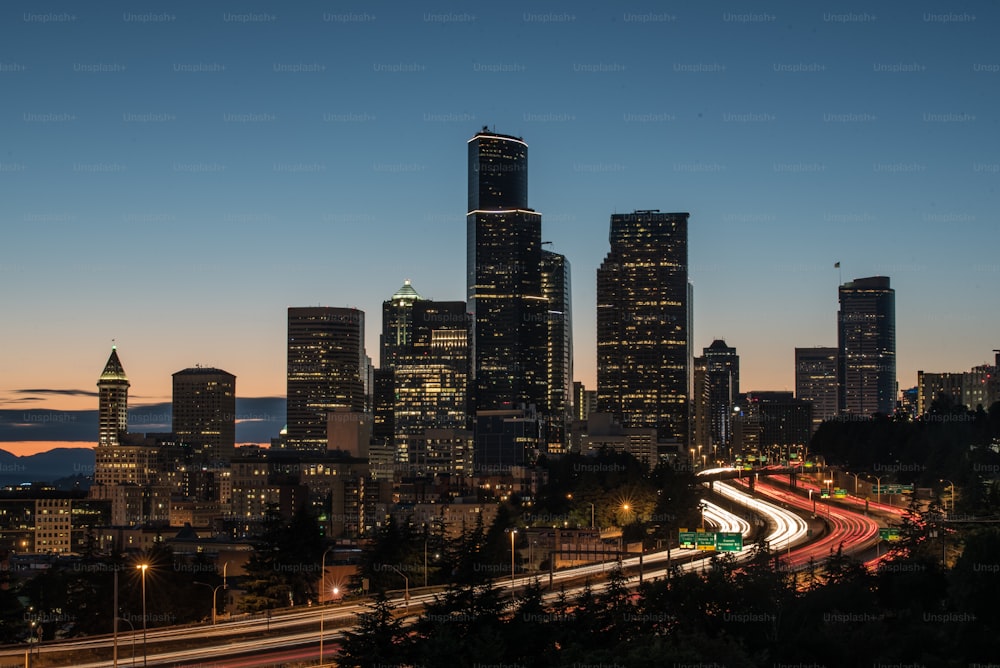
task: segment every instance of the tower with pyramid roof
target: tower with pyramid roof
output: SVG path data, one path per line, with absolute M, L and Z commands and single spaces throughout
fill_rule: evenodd
M 117 353 L 116 346 L 112 346 L 112 351 L 97 383 L 99 391 L 99 423 L 98 446 L 115 446 L 120 445 L 122 436 L 127 430 L 127 403 L 129 382 Z
M 423 299 L 413 287 L 411 281 L 407 279 L 399 289 L 392 295 L 391 299 L 383 302 L 382 333 L 380 339 L 380 368 L 387 369 L 394 368 L 400 356 L 407 353 L 412 344 L 413 330 L 413 305 Z

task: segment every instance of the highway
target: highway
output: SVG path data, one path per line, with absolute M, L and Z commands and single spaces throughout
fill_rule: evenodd
M 220 658 L 249 653 L 291 652 L 293 647 L 318 642 L 320 615 L 324 616 L 326 631 L 324 639 L 329 642 L 331 653 L 340 634 L 338 628 L 354 623 L 357 614 L 368 609 L 362 601 L 343 604 L 300 608 L 282 612 L 269 617 L 220 622 L 216 625 L 159 628 L 148 630 L 148 665 L 181 665 L 208 661 L 221 668 Z M 806 523 L 797 515 L 776 505 L 757 499 L 727 483 L 715 482 L 715 491 L 730 501 L 767 519 L 770 530 L 765 539 L 772 545 L 796 546 L 808 540 Z M 704 568 L 704 563 L 713 553 L 692 549 L 672 549 L 642 555 L 642 577 L 646 579 L 667 577 L 669 563 L 684 572 Z M 603 577 L 615 562 L 603 562 L 557 571 L 552 576 L 552 587 L 545 597 L 555 599 L 561 584 L 565 585 L 567 594 L 572 596 L 583 590 L 584 584 L 571 584 L 587 576 Z M 752 528 L 747 520 L 706 499 L 703 510 L 705 521 L 719 531 L 738 532 L 749 538 Z M 113 639 L 108 635 L 64 641 L 43 643 L 40 650 L 43 655 L 64 654 L 99 650 L 109 654 Z M 401 609 L 413 609 L 414 613 L 441 593 L 438 589 L 430 592 L 413 591 L 408 602 L 398 595 L 391 602 Z M 498 578 L 494 582 L 502 590 L 519 589 L 537 578 L 544 584 L 548 577 L 542 573 Z M 119 632 L 119 666 L 130 666 L 133 636 L 130 630 Z M 108 668 L 113 663 L 109 660 L 86 663 L 75 660 L 62 664 L 79 668 Z M 630 572 L 640 568 L 640 557 L 633 556 L 622 559 L 622 566 Z M 186 643 L 205 643 L 205 639 L 217 641 L 205 648 L 171 649 Z M 142 632 L 138 628 L 135 637 L 138 661 L 142 663 Z M 746 543 L 743 551 L 731 553 L 738 561 L 749 557 L 752 546 Z M 639 576 L 629 576 L 630 584 L 638 583 Z M 600 590 L 603 584 L 599 582 L 592 585 L 594 590 Z M 162 643 L 167 643 L 173 648 L 165 650 Z M 674 561 L 693 560 L 679 565 Z M 9 657 L 16 655 L 0 652 Z

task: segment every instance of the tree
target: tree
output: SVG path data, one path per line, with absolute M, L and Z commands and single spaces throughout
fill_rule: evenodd
M 357 625 L 350 631 L 345 630 L 337 665 L 358 668 L 378 668 L 384 666 L 403 665 L 407 654 L 408 636 L 399 618 L 394 614 L 395 608 L 384 594 L 380 592 L 375 599 L 366 612 L 359 613 Z

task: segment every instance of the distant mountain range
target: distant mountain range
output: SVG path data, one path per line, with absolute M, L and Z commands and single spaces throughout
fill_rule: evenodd
M 15 485 L 24 482 L 53 482 L 59 479 L 93 475 L 95 458 L 92 447 L 58 448 L 42 453 L 20 457 L 2 449 L 4 441 L 48 441 L 79 442 L 81 446 L 96 446 L 98 430 L 98 410 L 60 411 L 46 409 L 1 409 L 0 414 L 0 486 Z M 286 402 L 282 397 L 236 399 L 236 443 L 268 443 L 285 426 Z M 128 428 L 131 433 L 169 432 L 172 427 L 172 407 L 169 402 L 130 407 L 128 411 Z M 72 485 L 75 480 L 61 482 Z
M 18 410 L 0 409 L 0 448 L 3 441 L 80 441 L 96 444 L 98 431 L 98 410 L 68 411 L 23 408 Z M 285 424 L 286 403 L 283 397 L 237 398 L 236 405 L 237 420 L 236 433 L 237 442 L 268 442 L 272 437 L 276 437 Z M 172 407 L 169 402 L 130 407 L 128 411 L 128 430 L 133 433 L 166 432 L 171 431 Z
M 57 448 L 52 450 L 34 455 L 18 457 L 4 450 L 0 450 L 0 486 L 16 485 L 27 482 L 50 482 L 61 481 L 59 487 L 72 486 L 72 482 L 63 479 L 93 475 L 95 464 L 95 455 L 92 448 Z

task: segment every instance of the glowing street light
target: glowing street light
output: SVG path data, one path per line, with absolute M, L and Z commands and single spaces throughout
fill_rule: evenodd
M 325 567 L 325 560 L 326 556 L 334 547 L 328 547 L 324 552 L 321 559 L 321 580 L 319 602 L 321 607 L 320 626 L 319 653 L 319 659 L 321 666 L 323 663 L 323 648 L 324 632 L 325 610 L 322 606 L 323 604 L 322 598 L 325 591 L 325 578 L 326 574 Z
M 946 479 L 941 479 L 940 482 L 948 482 L 951 492 L 950 498 L 951 500 L 951 511 L 954 512 L 955 508 L 955 487 L 954 483 L 950 480 Z M 949 510 L 947 504 L 945 504 L 945 511 Z
M 137 570 L 141 571 L 142 591 L 143 628 L 143 642 L 144 668 L 147 666 L 148 655 L 147 654 L 147 622 L 146 599 L 146 574 L 149 567 L 148 563 L 136 564 Z
M 515 578 L 515 540 L 517 532 L 517 528 L 515 528 L 505 530 L 510 534 L 511 540 L 511 597 L 514 598 Z

